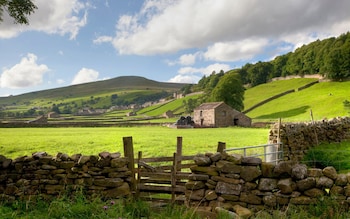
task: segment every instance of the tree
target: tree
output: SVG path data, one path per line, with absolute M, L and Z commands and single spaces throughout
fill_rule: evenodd
M 3 14 L 4 10 L 13 18 L 15 23 L 22 24 L 29 24 L 28 17 L 31 14 L 37 9 L 37 6 L 30 0 L 0 0 L 0 22 L 4 21 L 3 20 Z
M 232 72 L 227 72 L 220 80 L 217 85 L 213 90 L 210 99 L 212 101 L 222 101 L 224 102 L 233 108 L 239 111 L 242 111 L 244 107 L 243 101 L 244 99 L 244 88 L 239 74 Z

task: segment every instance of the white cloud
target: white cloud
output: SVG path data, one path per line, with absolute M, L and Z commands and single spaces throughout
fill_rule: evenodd
M 64 84 L 65 82 L 65 80 L 61 79 L 57 79 L 56 82 L 58 84 Z
M 225 72 L 231 69 L 231 67 L 226 64 L 217 63 L 201 68 L 190 67 L 186 67 L 180 68 L 177 75 L 169 80 L 169 82 L 188 83 L 196 83 L 205 75 L 207 76 L 213 73 L 214 70 L 217 74 L 218 73 L 222 70 Z
M 148 55 L 170 53 L 192 48 L 203 49 L 207 48 L 207 59 L 219 61 L 227 61 L 248 59 L 263 51 L 264 47 L 277 40 L 293 43 L 309 42 L 308 36 L 312 35 L 314 39 L 338 35 L 349 30 L 350 13 L 348 13 L 350 6 L 350 0 L 339 0 L 335 3 L 328 0 L 311 0 L 307 1 L 299 0 L 266 0 L 262 2 L 258 0 L 233 1 L 227 0 L 214 1 L 210 0 L 192 1 L 187 0 L 169 1 L 146 1 L 138 14 L 121 16 L 116 26 L 116 34 L 113 38 L 112 44 L 119 53 L 126 54 Z
M 75 39 L 75 38 L 79 32 L 80 28 L 84 27 L 87 23 L 87 11 L 91 6 L 87 3 L 83 3 L 78 0 L 50 0 L 49 4 L 46 0 L 36 0 L 35 3 L 38 8 L 29 18 L 30 25 L 19 25 L 13 23 L 13 19 L 9 17 L 7 13 L 4 13 L 4 20 L 0 26 L 0 38 L 10 38 L 14 37 L 18 35 L 24 31 L 41 31 L 50 34 L 58 34 L 62 35 L 69 34 L 71 39 Z
M 182 65 L 193 65 L 195 63 L 197 54 L 185 54 L 181 56 L 180 55 L 179 62 Z
M 78 84 L 92 82 L 98 80 L 99 72 L 95 71 L 96 70 L 86 68 L 82 68 L 75 76 L 71 84 L 73 85 Z
M 100 36 L 93 40 L 93 43 L 98 44 L 110 42 L 114 41 L 113 40 L 113 38 L 108 36 Z
M 45 73 L 49 72 L 49 68 L 43 64 L 39 65 L 37 62 L 37 56 L 28 52 L 27 56 L 22 58 L 20 62 L 9 69 L 4 69 L 0 77 L 0 87 L 5 88 L 12 88 L 16 89 L 34 86 L 42 84 L 43 80 L 43 77 Z
M 263 49 L 269 42 L 265 39 L 243 39 L 245 40 L 230 42 L 218 42 L 208 47 L 207 51 L 204 53 L 204 57 L 209 60 L 220 61 L 235 61 L 248 60 L 252 58 L 257 54 L 262 53 Z
M 210 75 L 214 70 L 217 74 L 218 73 L 222 70 L 225 72 L 231 69 L 231 68 L 229 65 L 225 64 L 216 63 L 211 65 L 210 65 L 206 67 L 200 68 L 188 67 L 184 67 L 179 70 L 178 73 L 183 75 L 186 74 L 201 73 L 202 75 L 206 75 L 206 76 Z
M 190 83 L 194 84 L 198 82 L 201 78 L 201 77 L 194 75 L 176 75 L 176 76 L 170 79 L 169 82 L 178 83 Z

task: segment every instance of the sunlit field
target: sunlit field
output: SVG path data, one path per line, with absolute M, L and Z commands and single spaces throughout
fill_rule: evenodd
M 44 151 L 52 155 L 56 155 L 59 152 L 65 153 L 69 155 L 80 153 L 86 155 L 96 155 L 100 152 L 104 151 L 113 152 L 119 152 L 123 153 L 123 137 L 132 136 L 133 140 L 135 155 L 140 149 L 145 157 L 156 156 L 171 156 L 176 151 L 177 137 L 182 137 L 183 141 L 183 155 L 193 155 L 199 153 L 212 152 L 216 152 L 217 148 L 218 142 L 226 142 L 227 148 L 266 144 L 268 140 L 269 129 L 243 128 L 236 127 L 222 128 L 192 129 L 174 129 L 160 126 L 154 127 L 140 126 L 142 127 L 130 127 L 76 128 L 0 128 L 0 144 L 1 154 L 10 158 L 15 158 L 20 156 L 29 155 L 35 152 Z

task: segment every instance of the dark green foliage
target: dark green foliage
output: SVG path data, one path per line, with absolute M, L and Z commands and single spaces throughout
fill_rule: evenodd
M 29 24 L 28 17 L 31 14 L 37 9 L 37 6 L 30 0 L 0 0 L 0 22 L 4 20 L 2 19 L 4 10 L 6 10 L 11 17 L 13 18 L 15 23 L 22 24 Z
M 350 153 L 349 149 L 350 141 L 344 141 L 344 142 L 328 144 L 324 143 L 318 146 L 315 146 L 309 149 L 302 159 L 304 163 L 311 167 L 323 168 L 328 166 L 332 166 L 338 171 L 343 171 L 350 170 Z
M 248 63 L 240 69 L 234 69 L 241 77 L 243 84 L 250 84 L 252 87 L 266 82 L 275 77 L 294 75 L 299 75 L 301 76 L 313 74 L 320 74 L 332 80 L 342 80 L 350 77 L 350 32 L 347 33 L 343 34 L 336 38 L 334 37 L 320 41 L 320 40 L 315 41 L 307 45 L 304 45 L 293 52 L 288 53 L 284 55 L 278 56 L 273 60 L 269 62 L 260 62 L 253 64 Z M 208 82 L 208 80 L 204 80 L 205 78 L 198 84 L 202 87 L 207 85 L 203 82 Z
M 233 108 L 239 111 L 242 111 L 244 107 L 243 103 L 244 97 L 244 88 L 241 81 L 240 76 L 240 75 L 234 72 L 228 72 L 221 78 L 217 85 L 213 90 L 211 94 L 210 100 L 214 102 L 217 101 L 222 101 L 224 102 Z

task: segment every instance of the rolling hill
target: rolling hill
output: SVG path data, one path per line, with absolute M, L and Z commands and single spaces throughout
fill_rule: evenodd
M 123 90 L 158 90 L 177 91 L 186 84 L 174 83 L 159 82 L 147 79 L 143 77 L 135 76 L 122 76 L 116 78 L 100 81 L 70 86 L 53 89 L 46 90 L 27 93 L 15 96 L 4 97 L 0 97 L 0 105 L 25 102 L 29 100 L 38 99 L 59 99 L 74 98 L 96 96 L 96 95 L 107 94 Z

